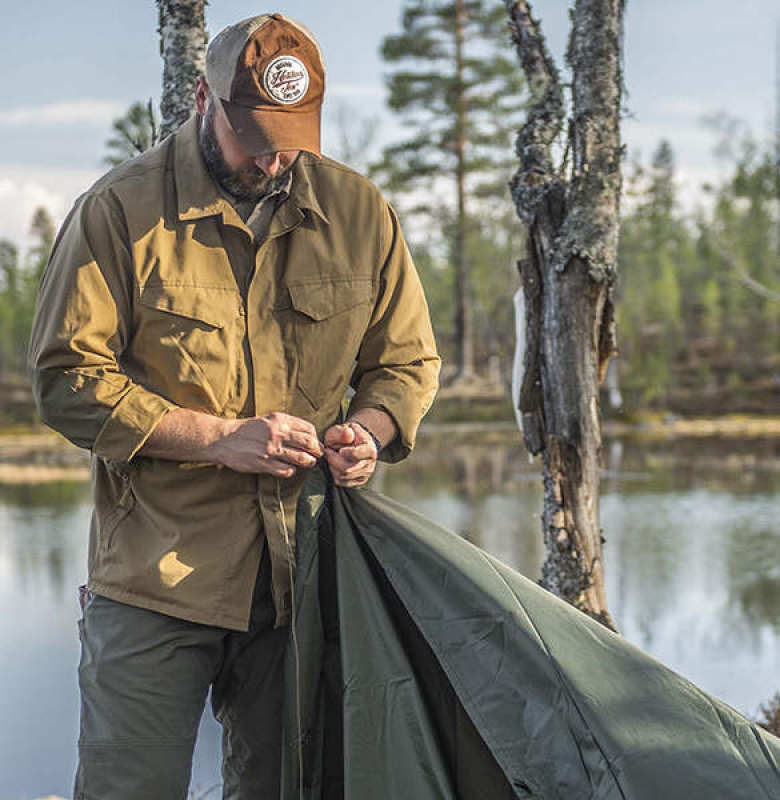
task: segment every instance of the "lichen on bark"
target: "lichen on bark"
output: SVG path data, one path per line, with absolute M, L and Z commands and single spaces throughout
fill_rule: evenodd
M 620 58 L 623 0 L 576 0 L 572 13 L 572 30 L 567 58 L 572 70 L 571 113 L 567 119 L 560 77 L 527 0 L 505 0 L 512 38 L 532 92 L 527 120 L 517 137 L 518 169 L 509 187 L 519 216 L 528 227 L 528 257 L 520 262 L 526 301 L 524 375 L 520 398 L 524 439 L 529 452 L 543 455 L 544 510 L 541 518 L 546 551 L 541 583 L 551 591 L 612 628 L 604 590 L 601 529 L 599 523 L 599 477 L 602 453 L 598 393 L 610 357 L 616 353 L 613 296 L 617 267 L 618 213 L 621 153 L 619 123 L 621 87 Z M 563 158 L 556 163 L 554 156 L 565 132 L 568 138 Z
M 160 137 L 163 138 L 176 130 L 191 114 L 194 108 L 194 89 L 196 78 L 204 72 L 207 37 L 205 29 L 205 12 L 206 0 L 157 0 L 158 10 L 158 32 L 160 36 L 160 52 L 163 59 L 162 93 L 160 106 L 161 116 Z

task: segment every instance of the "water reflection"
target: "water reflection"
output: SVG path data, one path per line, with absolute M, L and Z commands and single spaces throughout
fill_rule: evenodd
M 89 488 L 85 483 L 66 482 L 53 484 L 29 485 L 0 485 L 0 529 L 3 533 L 0 552 L 3 562 L 10 564 L 17 591 L 33 593 L 42 583 L 61 601 L 72 592 L 72 587 L 66 581 L 66 564 L 73 563 L 77 550 L 74 533 L 69 523 L 70 516 L 83 512 L 85 504 L 89 501 Z
M 780 485 L 780 441 L 743 442 L 708 440 L 647 443 L 613 440 L 605 443 L 601 509 L 609 603 L 623 635 L 708 690 L 749 715 L 780 688 L 780 532 L 776 523 Z M 4 725 L 0 730 L 0 772 L 3 776 L 2 800 L 69 793 L 74 768 L 77 721 L 76 665 L 78 656 L 75 588 L 84 578 L 89 510 L 89 487 L 85 484 L 57 484 L 45 486 L 0 486 L 0 636 L 3 642 L 0 680 L 17 689 L 2 696 Z M 542 499 L 537 463 L 530 462 L 518 433 L 484 436 L 425 436 L 409 462 L 380 470 L 372 487 L 397 499 L 480 546 L 534 579 L 538 576 L 543 554 L 539 517 Z M 208 788 L 218 781 L 219 729 L 208 715 L 204 718 L 192 783 Z
M 0 483 L 0 505 L 30 509 L 36 508 L 55 517 L 63 512 L 73 508 L 88 501 L 90 496 L 89 486 L 86 482 L 65 481 L 61 482 L 33 484 L 6 484 Z

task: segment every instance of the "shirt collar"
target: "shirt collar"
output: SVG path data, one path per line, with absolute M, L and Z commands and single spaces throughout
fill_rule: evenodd
M 291 192 L 291 199 L 297 207 L 309 209 L 322 219 L 328 225 L 329 220 L 318 199 L 312 181 L 312 165 L 320 161 L 319 158 L 303 150 L 291 169 L 293 181 Z
M 226 197 L 220 192 L 203 159 L 199 139 L 199 117 L 194 113 L 181 127 L 175 135 L 174 169 L 179 219 L 183 221 L 218 215 L 236 214 Z M 290 208 L 288 213 L 293 214 L 301 209 L 309 209 L 327 223 L 328 219 L 316 196 L 309 172 L 309 162 L 316 157 L 302 151 L 300 155 L 279 183 L 289 195 L 289 200 L 282 205 L 282 209 Z
M 227 210 L 229 203 L 219 192 L 202 157 L 199 140 L 199 119 L 197 114 L 193 114 L 181 127 L 175 135 L 174 169 L 179 219 L 184 221 L 222 214 Z

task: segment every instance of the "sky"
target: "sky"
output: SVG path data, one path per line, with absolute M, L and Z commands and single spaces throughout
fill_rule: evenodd
M 107 169 L 104 159 L 112 121 L 136 100 L 159 102 L 161 66 L 155 0 L 80 0 L 72 2 L 2 0 L 4 32 L 0 59 L 0 153 L 0 235 L 23 243 L 34 208 L 44 204 L 60 222 L 76 197 Z M 639 152 L 646 161 L 662 137 L 670 141 L 676 153 L 681 201 L 689 209 L 702 201 L 701 183 L 718 181 L 728 167 L 714 157 L 715 136 L 701 122 L 704 115 L 722 111 L 743 120 L 760 139 L 770 135 L 775 111 L 776 79 L 775 50 L 780 11 L 776 0 L 744 0 L 738 5 L 726 0 L 628 0 L 626 21 L 624 141 L 631 153 Z M 274 9 L 239 0 L 212 0 L 207 7 L 207 30 L 212 36 L 227 25 L 261 12 L 278 10 L 305 23 L 315 33 L 324 52 L 327 76 L 322 149 L 332 153 L 338 149 L 337 116 L 356 121 L 376 116 L 380 121 L 378 144 L 391 141 L 404 131 L 400 122 L 385 106 L 384 67 L 378 52 L 382 37 L 399 30 L 403 0 L 279 1 Z M 568 1 L 538 0 L 532 6 L 560 66 L 568 32 Z

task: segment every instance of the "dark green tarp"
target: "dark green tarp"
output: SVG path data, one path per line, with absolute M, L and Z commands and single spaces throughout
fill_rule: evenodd
M 393 501 L 369 491 L 328 488 L 322 475 L 310 482 L 298 508 L 295 642 L 291 642 L 286 667 L 285 737 L 282 800 L 504 800 L 534 797 L 549 800 L 780 800 L 780 741 L 618 636 L 605 629 L 478 548 Z

